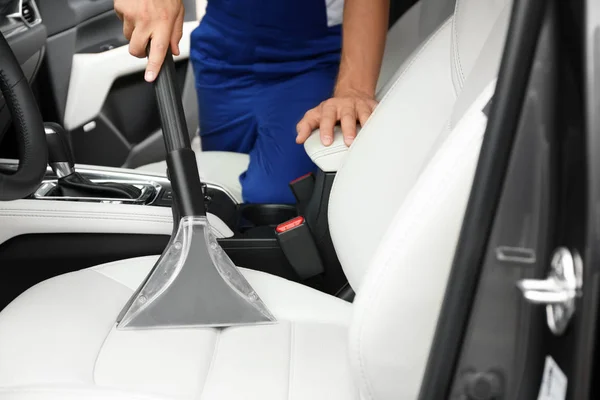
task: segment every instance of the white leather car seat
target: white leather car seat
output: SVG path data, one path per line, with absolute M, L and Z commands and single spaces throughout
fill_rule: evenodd
M 335 248 L 357 297 L 352 304 L 289 281 L 255 271 L 242 271 L 278 320 L 278 324 L 222 329 L 175 329 L 136 331 L 116 331 L 114 322 L 120 310 L 150 270 L 157 257 L 125 260 L 56 277 L 30 288 L 0 313 L 0 399 L 23 400 L 80 399 L 262 399 L 392 400 L 417 399 L 470 189 L 487 119 L 482 110 L 491 97 L 510 13 L 510 0 L 458 0 L 453 17 L 417 50 L 356 140 L 337 175 L 331 197 L 329 219 Z M 367 213 L 364 206 L 367 200 L 378 204 Z
M 452 14 L 453 6 L 456 0 L 419 0 L 397 20 L 387 33 L 386 45 L 377 87 L 377 100 L 381 99 L 389 89 L 394 76 L 399 73 L 399 68 L 418 46 L 444 21 Z M 192 141 L 202 181 L 211 184 L 219 186 L 229 192 L 238 203 L 243 203 L 242 192 L 239 176 L 248 169 L 249 159 L 248 154 L 215 151 L 201 152 L 201 138 L 196 134 Z M 166 175 L 166 162 L 162 161 L 141 166 L 137 169 L 150 173 Z M 188 98 L 186 112 L 188 127 L 193 126 L 189 121 L 194 121 L 197 128 L 198 111 L 188 109 L 192 103 L 189 99 L 190 93 L 183 93 Z M 330 147 L 336 152 L 340 152 L 338 145 L 342 145 L 345 152 L 345 146 L 342 140 Z

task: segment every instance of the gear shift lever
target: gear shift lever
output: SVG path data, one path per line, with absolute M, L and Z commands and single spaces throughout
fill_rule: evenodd
M 48 147 L 49 157 L 49 164 L 52 169 L 59 179 L 57 185 L 49 195 L 53 196 L 68 197 L 87 197 L 113 199 L 137 199 L 141 194 L 141 190 L 132 185 L 123 184 L 114 182 L 106 183 L 95 183 L 75 171 L 75 162 L 72 150 L 69 142 L 67 133 L 61 125 L 54 123 L 45 123 L 44 125 Z
M 74 157 L 69 143 L 67 134 L 61 126 L 55 123 L 47 122 L 44 125 L 49 155 L 49 164 L 52 169 L 59 179 L 70 175 L 75 172 L 74 161 Z

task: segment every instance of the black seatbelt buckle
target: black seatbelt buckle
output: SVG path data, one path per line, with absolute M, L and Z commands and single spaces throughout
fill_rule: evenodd
M 290 182 L 289 186 L 296 199 L 297 205 L 298 210 L 300 214 L 304 214 L 306 207 L 312 196 L 314 190 L 315 184 L 315 178 L 313 173 L 309 173 Z
M 278 225 L 275 229 L 277 238 L 279 245 L 289 262 L 301 279 L 307 279 L 323 273 L 324 269 L 320 255 L 309 228 L 302 216 L 300 216 Z

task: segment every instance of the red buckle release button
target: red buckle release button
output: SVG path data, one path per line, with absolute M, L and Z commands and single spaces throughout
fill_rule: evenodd
M 301 215 L 297 217 L 283 223 L 279 224 L 276 228 L 276 232 L 278 233 L 282 233 L 297 227 L 303 224 L 304 223 L 304 219 Z

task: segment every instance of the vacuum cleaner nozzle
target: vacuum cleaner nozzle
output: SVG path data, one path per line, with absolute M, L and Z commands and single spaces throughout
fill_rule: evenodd
M 190 327 L 222 327 L 253 324 L 266 324 L 276 322 L 274 317 L 242 274 L 219 245 L 205 217 L 182 217 L 178 230 L 147 279 L 140 287 L 120 316 L 117 329 L 177 328 Z

